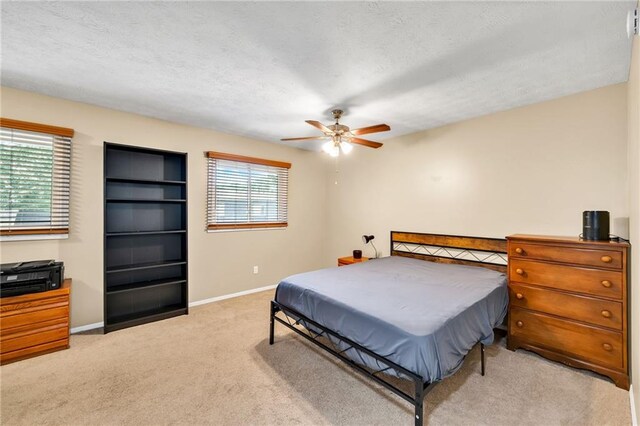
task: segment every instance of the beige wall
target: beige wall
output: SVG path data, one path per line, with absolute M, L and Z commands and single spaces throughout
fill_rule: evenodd
M 0 252 L 2 262 L 27 259 L 54 258 L 65 261 L 68 276 L 74 277 L 72 324 L 76 326 L 102 321 L 102 141 L 108 141 L 189 152 L 189 208 L 190 302 L 276 283 L 280 278 L 293 273 L 335 264 L 335 258 L 363 246 L 359 237 L 365 233 L 375 233 L 378 247 L 387 255 L 390 229 L 499 237 L 516 232 L 575 235 L 581 231 L 580 212 L 586 209 L 609 209 L 614 218 L 628 218 L 627 161 L 627 86 L 621 84 L 385 141 L 385 146 L 378 150 L 357 147 L 352 155 L 340 158 L 336 184 L 335 163 L 323 155 L 44 96 L 3 87 L 1 116 L 75 128 L 71 232 L 69 240 L 1 243 Z M 292 162 L 290 200 L 290 227 L 285 231 L 252 231 L 209 234 L 205 232 L 206 171 L 205 150 L 217 150 Z M 614 231 L 626 235 L 628 231 L 624 221 L 614 221 Z M 253 264 L 261 267 L 259 275 L 252 275 Z
M 1 88 L 1 113 L 3 117 L 74 128 L 76 132 L 73 142 L 71 232 L 69 240 L 4 242 L 0 246 L 0 257 L 2 262 L 30 259 L 56 258 L 65 262 L 66 275 L 73 278 L 72 303 L 72 327 L 103 321 L 103 268 L 103 141 L 188 152 L 189 212 L 189 300 L 195 301 L 277 283 L 283 276 L 320 267 L 324 241 L 325 209 L 325 168 L 315 153 L 152 119 L 140 116 L 44 96 L 8 88 Z M 287 230 L 277 230 L 212 233 L 205 233 L 206 181 L 206 161 L 203 153 L 206 149 L 291 162 L 289 226 Z M 260 273 L 255 275 L 251 272 L 254 265 L 259 265 Z
M 632 308 L 631 317 L 631 364 L 636 412 L 640 416 L 640 37 L 636 36 L 633 43 L 631 66 L 627 90 L 628 96 L 628 125 L 629 193 L 630 215 L 630 239 L 633 246 L 632 253 L 631 304 Z
M 376 235 L 377 247 L 389 254 L 389 231 L 395 230 L 500 237 L 513 233 L 577 235 L 581 232 L 581 211 L 586 210 L 609 210 L 614 218 L 628 218 L 626 84 L 619 84 L 542 103 L 490 115 L 386 141 L 380 150 L 357 148 L 351 156 L 340 159 L 338 185 L 333 184 L 334 174 L 328 179 L 329 235 L 326 258 L 327 262 L 362 246 L 361 235 L 368 232 Z M 626 219 L 614 220 L 613 231 L 627 236 Z

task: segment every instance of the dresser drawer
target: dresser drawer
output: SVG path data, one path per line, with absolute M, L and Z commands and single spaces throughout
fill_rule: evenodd
M 518 259 L 510 259 L 509 264 L 509 278 L 511 282 L 518 282 L 528 284 L 534 284 L 547 287 L 612 298 L 621 299 L 623 294 L 622 290 L 623 276 L 621 272 L 603 270 L 544 263 Z
M 511 283 L 509 289 L 510 305 L 539 311 L 610 328 L 622 330 L 622 303 L 613 301 L 595 298 L 587 296 L 575 295 L 533 286 Z
M 16 303 L 6 303 L 0 306 L 0 318 L 4 318 L 7 315 L 15 315 L 21 313 L 28 312 L 40 309 L 63 306 L 68 306 L 69 302 L 69 296 L 58 296 L 56 297 L 50 297 L 37 299 L 29 301 L 24 301 Z M 34 293 L 38 295 L 43 293 Z
M 515 307 L 510 310 L 509 323 L 509 333 L 522 341 L 591 362 L 596 362 L 603 366 L 619 369 L 623 367 L 623 354 L 622 333 L 585 325 L 549 316 L 544 314 L 527 311 Z
M 3 336 L 1 342 L 3 353 L 23 349 L 25 348 L 59 340 L 68 339 L 69 333 L 68 322 L 63 323 L 15 335 Z
M 27 347 L 8 352 L 0 352 L 0 363 L 12 362 L 16 360 L 27 358 L 44 353 L 69 348 L 69 340 L 66 339 L 43 343 L 39 345 Z
M 29 325 L 33 328 L 38 328 L 38 325 L 43 322 L 55 319 L 63 319 L 66 321 L 69 316 L 69 305 L 64 306 L 47 309 L 40 309 L 14 315 L 4 315 L 0 320 L 0 335 L 4 335 L 11 332 L 15 328 Z
M 621 269 L 622 265 L 623 256 L 621 251 L 611 250 L 601 250 L 576 248 L 556 246 L 550 246 L 510 241 L 509 245 L 508 256 L 511 258 L 524 258 L 528 259 L 568 263 L 580 265 L 597 267 Z

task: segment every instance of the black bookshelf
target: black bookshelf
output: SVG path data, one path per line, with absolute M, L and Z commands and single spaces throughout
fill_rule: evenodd
M 136 147 L 105 142 L 104 147 L 104 328 L 107 332 L 188 313 L 187 238 L 187 157 L 185 153 L 181 153 Z

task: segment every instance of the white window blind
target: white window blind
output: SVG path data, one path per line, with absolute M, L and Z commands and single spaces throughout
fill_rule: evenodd
M 291 164 L 221 153 L 208 152 L 208 189 L 207 212 L 207 228 L 210 230 L 252 228 L 286 227 L 288 223 L 288 174 Z
M 68 234 L 69 224 L 71 141 L 69 136 L 5 127 L 5 123 L 14 121 L 4 119 L 0 128 L 0 235 L 6 236 L 17 235 Z M 18 126 L 41 128 L 45 129 L 49 126 L 32 124 L 33 126 Z M 15 123 L 28 124 L 20 121 Z M 72 129 L 62 129 L 72 132 Z

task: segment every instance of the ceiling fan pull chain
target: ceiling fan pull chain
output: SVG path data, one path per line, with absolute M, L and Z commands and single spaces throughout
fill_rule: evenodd
M 339 169 L 339 156 L 335 157 L 335 179 L 334 184 L 337 185 L 338 185 Z

